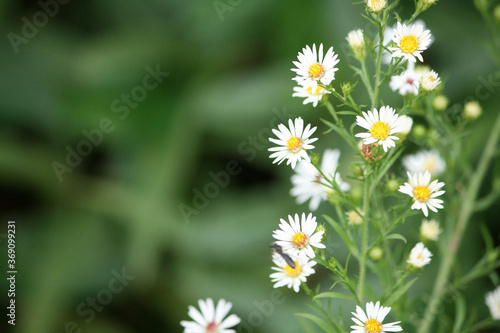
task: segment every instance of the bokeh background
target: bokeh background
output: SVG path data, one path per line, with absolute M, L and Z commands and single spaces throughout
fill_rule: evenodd
M 269 278 L 271 233 L 285 215 L 308 211 L 307 205 L 297 206 L 289 193 L 291 168 L 272 165 L 267 152 L 270 128 L 298 114 L 325 131 L 319 117 L 328 117 L 325 109 L 303 106 L 300 99 L 292 98 L 292 63 L 301 47 L 315 43 L 334 47 L 340 59 L 336 82 L 356 81 L 350 69 L 345 35 L 354 28 L 365 28 L 362 4 L 352 5 L 350 0 L 302 1 L 225 0 L 211 1 L 152 0 L 71 1 L 47 8 L 55 14 L 43 19 L 41 2 L 33 0 L 2 0 L 0 7 L 2 44 L 0 50 L 0 216 L 2 253 L 6 253 L 6 221 L 17 221 L 17 326 L 7 325 L 5 316 L 0 323 L 1 331 L 31 333 L 72 331 L 78 328 L 91 333 L 182 332 L 179 322 L 188 319 L 187 308 L 201 298 L 223 298 L 233 303 L 232 311 L 243 319 L 238 332 L 314 332 L 314 325 L 293 315 L 298 312 L 308 312 L 305 296 L 283 288 L 275 295 Z M 482 20 L 470 1 L 442 0 L 422 17 L 436 39 L 424 58 L 447 82 L 444 92 L 457 110 L 469 98 L 477 99 L 477 87 L 497 69 L 484 46 L 488 36 Z M 498 82 L 486 98 L 480 98 L 485 114 L 472 126 L 465 145 L 475 159 L 486 129 L 500 109 Z M 480 315 L 488 314 L 482 295 L 494 287 L 488 279 L 464 292 Z M 473 227 L 463 247 L 463 260 L 474 262 L 484 249 L 478 231 Z M 498 206 L 476 216 L 475 221 L 487 223 L 498 244 Z M 318 151 L 326 147 L 346 148 L 339 137 L 330 132 L 321 138 Z M 346 253 L 334 235 L 327 236 L 328 253 L 345 259 Z M 120 292 L 108 293 L 110 280 L 124 273 L 129 276 Z M 8 305 L 6 279 L 0 279 L 2 309 Z M 328 285 L 331 280 L 322 269 L 310 280 Z M 414 1 L 401 0 L 401 16 L 411 14 Z M 90 311 L 92 298 L 112 296 L 110 300 Z M 348 175 L 351 157 L 345 153 L 339 171 Z M 416 290 L 428 291 L 433 281 L 422 277 Z M 398 105 L 400 97 L 385 91 L 384 101 Z M 69 151 L 81 149 L 86 156 L 68 157 Z M 89 132 L 97 144 L 84 145 Z M 324 204 L 317 215 L 334 211 Z M 156 71 L 161 73 L 156 81 L 146 77 Z M 2 255 L 0 267 L 6 267 L 6 255 Z M 36 29 L 26 26 L 36 18 Z

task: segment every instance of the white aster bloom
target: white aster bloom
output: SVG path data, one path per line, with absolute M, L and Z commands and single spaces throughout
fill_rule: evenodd
M 426 91 L 431 91 L 435 89 L 440 83 L 441 81 L 437 73 L 432 70 L 422 75 L 420 83 L 421 87 Z
M 486 303 L 489 308 L 491 315 L 493 319 L 498 320 L 500 319 L 500 286 L 493 291 L 486 294 L 485 299 Z
M 383 43 L 383 45 L 387 47 L 391 46 L 392 40 L 396 33 L 397 27 L 397 23 L 392 26 L 387 26 L 384 32 Z M 383 63 L 388 64 L 391 62 L 392 58 L 392 54 L 386 50 L 385 49 L 383 50 L 382 61 Z M 422 26 L 424 31 L 425 29 L 426 31 L 426 26 L 424 21 L 420 19 L 414 22 L 414 24 L 418 24 Z M 433 39 L 430 35 L 430 40 L 428 46 L 426 47 L 428 47 L 433 43 Z M 419 74 L 418 70 L 416 73 Z
M 446 162 L 442 158 L 437 150 L 433 149 L 434 150 L 422 150 L 416 153 L 417 154 L 408 155 L 403 158 L 402 163 L 406 170 L 412 173 L 422 173 L 427 171 L 433 176 L 437 176 L 441 174 L 445 171 L 446 167 Z
M 392 76 L 389 84 L 390 88 L 394 91 L 398 91 L 399 94 L 403 96 L 407 94 L 418 95 L 419 85 L 420 85 L 421 75 L 415 71 L 415 64 L 409 61 L 408 65 L 407 70 L 403 72 L 399 75 Z
M 407 172 L 409 180 L 410 181 L 400 186 L 399 191 L 408 195 L 414 199 L 414 202 L 410 209 L 421 209 L 423 213 L 427 218 L 429 209 L 437 213 L 437 209 L 443 209 L 442 200 L 435 198 L 446 192 L 440 190 L 445 184 L 435 179 L 431 184 L 431 175 L 427 170 L 423 173 L 413 173 Z
M 431 41 L 431 35 L 429 30 L 424 31 L 424 27 L 422 24 L 416 23 L 409 27 L 406 25 L 398 22 L 395 35 L 392 40 L 398 45 L 395 47 L 389 47 L 389 50 L 392 51 L 392 57 L 403 57 L 410 62 L 416 62 L 416 57 L 420 62 L 424 62 L 421 54 L 429 45 Z
M 189 306 L 188 315 L 195 321 L 181 321 L 180 323 L 184 328 L 184 333 L 235 333 L 236 331 L 230 328 L 240 323 L 241 319 L 237 316 L 233 314 L 226 318 L 225 318 L 229 312 L 233 304 L 222 299 L 220 299 L 216 308 L 212 299 L 210 297 L 206 300 L 199 300 L 198 302 L 201 312 L 193 306 Z
M 408 259 L 407 262 L 411 265 L 416 268 L 420 268 L 430 263 L 432 255 L 432 253 L 426 248 L 422 242 L 418 242 L 411 251 Z
M 439 235 L 442 231 L 439 227 L 439 223 L 435 220 L 434 219 L 430 220 L 424 219 L 421 224 L 420 231 L 421 237 L 425 240 L 431 240 L 435 241 L 438 239 Z
M 356 325 L 351 326 L 351 333 L 374 333 L 395 332 L 399 332 L 403 330 L 401 326 L 397 325 L 401 322 L 400 321 L 384 324 L 382 323 L 385 318 L 390 311 L 392 307 L 386 307 L 380 306 L 379 300 L 375 305 L 371 302 L 366 303 L 366 314 L 361 307 L 357 306 L 356 308 L 356 312 L 352 312 L 353 317 L 351 318 Z
M 333 51 L 333 47 L 330 47 L 326 54 L 323 57 L 323 44 L 320 44 L 318 52 L 317 53 L 315 44 L 314 43 L 312 49 L 307 45 L 302 51 L 298 53 L 298 61 L 293 61 L 293 64 L 297 67 L 290 69 L 298 75 L 292 80 L 296 80 L 298 84 L 310 87 L 312 91 L 316 91 L 316 88 L 319 82 L 327 87 L 335 77 L 335 72 L 339 69 L 334 66 L 339 62 L 337 54 Z
M 273 237 L 277 240 L 275 243 L 281 246 L 284 251 L 291 254 L 292 257 L 307 258 L 315 258 L 313 247 L 320 248 L 325 248 L 325 245 L 321 243 L 324 234 L 324 230 L 316 232 L 317 225 L 316 218 L 311 213 L 306 217 L 305 213 L 302 212 L 301 219 L 297 213 L 293 218 L 291 215 L 288 216 L 289 222 L 288 224 L 284 219 L 280 219 L 280 229 L 273 231 Z
M 387 1 L 385 0 L 368 0 L 367 6 L 369 7 L 371 11 L 375 12 L 379 12 L 386 7 L 387 3 Z
M 294 92 L 291 97 L 298 97 L 305 98 L 302 104 L 312 103 L 315 108 L 322 99 L 325 94 L 331 94 L 331 92 L 320 86 L 316 86 L 316 89 L 313 91 L 311 86 L 301 85 L 293 88 Z
M 285 260 L 278 254 L 274 252 L 273 257 L 273 261 L 276 266 L 272 268 L 275 272 L 270 275 L 271 281 L 275 283 L 273 287 L 278 288 L 284 286 L 291 288 L 298 293 L 301 282 L 306 282 L 308 276 L 315 273 L 315 271 L 312 267 L 317 263 L 314 261 L 310 261 L 306 258 L 295 258 L 295 267 L 293 268 L 287 264 Z
M 398 117 L 399 117 L 391 107 L 387 106 L 382 106 L 379 113 L 376 108 L 371 111 L 363 112 L 363 117 L 359 116 L 356 117 L 356 121 L 357 125 L 368 130 L 368 132 L 360 133 L 354 135 L 363 139 L 363 143 L 367 145 L 375 143 L 381 144 L 386 152 L 388 148 L 395 147 L 395 140 L 400 139 L 392 134 L 401 132 L 401 129 Z
M 310 123 L 304 128 L 304 123 L 302 118 L 298 116 L 293 123 L 291 119 L 289 121 L 289 128 L 282 124 L 278 125 L 279 130 L 273 129 L 273 132 L 279 139 L 269 138 L 270 141 L 278 145 L 278 147 L 268 148 L 269 151 L 274 152 L 269 156 L 276 159 L 272 162 L 280 164 L 283 160 L 287 159 L 287 165 L 291 164 L 292 169 L 295 168 L 297 161 L 304 160 L 310 161 L 310 158 L 306 150 L 315 148 L 310 144 L 317 140 L 317 138 L 309 138 L 315 131 L 317 127 L 311 128 Z
M 321 201 L 326 201 L 328 198 L 327 192 L 331 190 L 328 183 L 320 172 L 316 168 L 313 164 L 307 161 L 300 161 L 294 170 L 295 174 L 290 178 L 293 185 L 290 194 L 296 197 L 297 204 L 301 204 L 309 200 L 309 209 L 313 211 L 317 210 Z M 343 182 L 343 181 L 339 173 L 335 173 L 337 169 L 340 155 L 340 151 L 337 149 L 334 150 L 326 149 L 323 155 L 320 169 L 326 177 L 331 181 L 333 178 L 342 191 L 348 191 L 350 188 L 350 184 Z

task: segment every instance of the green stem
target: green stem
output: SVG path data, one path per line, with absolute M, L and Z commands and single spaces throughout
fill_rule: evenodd
M 358 302 L 362 303 L 363 299 L 364 285 L 366 273 L 366 264 L 368 252 L 368 242 L 369 220 L 369 216 L 370 180 L 370 176 L 367 176 L 365 180 L 364 192 L 363 203 L 363 213 L 364 219 L 363 223 L 362 238 L 361 259 L 359 263 L 360 265 L 360 269 L 358 287 L 357 296 L 358 294 Z
M 475 172 L 472 177 L 468 188 L 462 201 L 463 204 L 458 215 L 458 220 L 451 238 L 446 249 L 443 254 L 443 258 L 429 303 L 421 323 L 419 333 L 429 333 L 436 314 L 441 304 L 441 300 L 444 295 L 453 264 L 462 238 L 470 218 L 474 210 L 476 200 L 480 186 L 485 175 L 489 164 L 495 153 L 496 149 L 496 145 L 500 136 L 500 114 L 499 114 L 493 127 Z
M 378 52 L 375 67 L 375 73 L 374 92 L 372 96 L 371 105 L 372 109 L 377 107 L 378 97 L 380 88 L 381 72 L 381 64 L 382 56 L 384 49 L 383 41 L 384 39 L 384 34 L 385 26 L 387 19 L 384 17 L 383 23 L 381 25 L 379 31 L 379 41 Z

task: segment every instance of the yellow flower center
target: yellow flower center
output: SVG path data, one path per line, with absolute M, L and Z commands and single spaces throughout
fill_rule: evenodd
M 428 187 L 424 186 L 418 186 L 414 188 L 414 197 L 419 201 L 427 201 L 430 195 L 430 191 Z
M 418 47 L 418 41 L 416 37 L 412 35 L 408 36 L 406 36 L 402 38 L 399 45 L 401 50 L 406 53 L 413 53 Z
M 288 264 L 284 268 L 285 273 L 290 277 L 296 277 L 300 275 L 301 271 L 301 267 L 298 263 L 298 261 L 295 261 L 295 268 L 290 267 Z
M 319 86 L 318 87 L 317 85 L 316 90 L 313 94 L 312 89 L 312 87 L 307 88 L 307 91 L 311 94 L 316 96 L 320 95 L 321 92 L 323 88 Z
M 318 64 L 314 64 L 312 65 L 311 65 L 309 70 L 309 74 L 311 78 L 316 79 L 320 78 L 324 73 L 324 69 L 322 65 Z
M 373 125 L 371 131 L 370 129 L 370 134 L 374 137 L 379 140 L 382 140 L 386 138 L 389 134 L 389 127 L 386 123 L 379 121 Z
M 381 332 L 382 328 L 382 324 L 376 320 L 374 319 L 368 319 L 365 324 L 365 328 L 367 333 L 377 333 Z
M 302 140 L 296 137 L 294 137 L 292 136 L 291 138 L 287 140 L 287 144 L 288 150 L 295 153 L 296 152 L 301 148 Z
M 297 232 L 292 238 L 292 242 L 295 247 L 300 248 L 301 248 L 307 244 L 308 238 L 303 232 Z

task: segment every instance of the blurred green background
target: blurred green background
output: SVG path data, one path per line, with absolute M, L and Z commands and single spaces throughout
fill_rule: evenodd
M 302 106 L 301 99 L 292 98 L 292 62 L 304 45 L 324 43 L 326 47 L 333 46 L 340 59 L 336 82 L 356 81 L 350 69 L 345 37 L 351 29 L 367 27 L 361 16 L 363 5 L 352 5 L 350 1 L 306 1 L 220 0 L 226 7 L 215 8 L 214 1 L 149 0 L 69 1 L 49 8 L 53 17 L 41 15 L 42 5 L 36 0 L 3 0 L 0 4 L 0 28 L 3 41 L 0 50 L 0 140 L 1 236 L 5 236 L 7 220 L 17 221 L 17 325 L 13 328 L 2 319 L 0 329 L 15 332 L 63 332 L 71 321 L 84 332 L 182 332 L 179 322 L 187 319 L 187 305 L 196 305 L 198 298 L 224 298 L 233 303 L 233 310 L 248 327 L 240 326 L 238 332 L 303 332 L 315 328 L 312 324 L 292 315 L 308 311 L 304 295 L 282 288 L 282 302 L 263 314 L 258 307 L 272 298 L 270 249 L 271 233 L 286 215 L 308 211 L 307 204 L 298 207 L 289 195 L 291 168 L 272 165 L 267 152 L 270 127 L 299 115 L 324 130 L 319 118 L 328 116 L 325 109 Z M 457 109 L 469 97 L 474 97 L 477 87 L 496 70 L 483 45 L 489 36 L 471 1 L 441 1 L 422 16 L 436 40 L 425 55 L 426 62 L 447 81 L 445 92 Z M 104 295 L 115 273 L 133 276 L 100 310 L 82 315 L 89 298 Z M 487 128 L 500 106 L 498 85 L 481 101 L 485 114 L 472 129 Z M 465 251 L 472 260 L 482 252 L 482 244 L 477 232 L 470 232 Z M 482 294 L 494 286 L 486 284 L 468 292 L 474 294 L 478 312 L 487 316 Z M 320 136 L 319 152 L 326 147 L 347 148 L 337 135 Z M 491 223 L 491 229 L 498 242 L 498 210 L 485 212 L 477 219 Z M 327 240 L 328 252 L 343 259 L 345 250 L 332 234 Z M 484 140 L 480 131 L 470 133 L 468 147 L 472 152 Z M 414 1 L 402 0 L 400 6 L 403 17 L 411 15 Z M 339 170 L 348 175 L 351 157 L 346 153 Z M 320 269 L 311 282 L 324 281 L 325 286 L 331 279 Z M 401 103 L 400 97 L 386 91 L 385 102 Z M 7 306 L 6 280 L 2 278 L 2 307 Z M 427 291 L 432 281 L 421 280 L 419 290 Z M 317 215 L 332 213 L 333 208 L 323 205 Z M 226 178 L 223 171 L 236 165 L 234 174 Z M 2 253 L 6 253 L 6 238 L 1 238 Z M 80 149 L 84 156 L 67 157 Z M 162 72 L 154 82 L 150 72 Z M 89 135 L 97 144 L 85 145 Z M 210 193 L 204 201 L 197 191 Z M 39 24 L 32 29 L 27 22 Z

